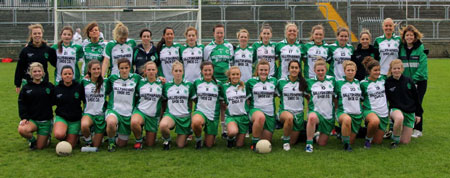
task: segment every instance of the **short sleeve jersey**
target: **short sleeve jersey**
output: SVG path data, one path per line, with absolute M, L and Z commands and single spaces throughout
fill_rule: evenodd
M 133 66 L 133 50 L 136 45 L 136 42 L 132 39 L 127 39 L 125 43 L 121 44 L 114 40 L 109 42 L 106 46 L 104 52 L 104 56 L 109 58 L 110 62 L 110 66 L 111 74 L 119 74 L 119 72 L 117 64 L 117 60 L 123 58 L 127 58 L 130 62 L 131 66 Z M 130 72 L 133 72 L 133 67 L 130 67 Z
M 232 58 L 234 54 L 234 49 L 231 43 L 225 41 L 221 44 L 217 44 L 213 41 L 205 47 L 204 52 L 204 60 L 206 61 L 210 61 L 213 63 L 214 67 L 214 75 L 216 79 L 222 81 L 222 82 L 227 80 L 227 77 L 225 73 L 229 68 Z
M 254 60 L 255 63 L 259 62 L 262 59 L 264 59 L 268 61 L 270 65 L 270 67 L 269 76 L 274 77 L 275 77 L 276 73 L 276 55 L 275 50 L 277 43 L 273 42 L 270 42 L 266 45 L 261 41 L 254 43 L 252 46 L 255 51 Z
M 321 57 L 325 60 L 329 59 L 328 58 L 328 46 L 329 45 L 324 42 L 323 41 L 322 45 L 317 45 L 312 41 L 303 45 L 302 52 L 303 57 L 306 59 L 306 63 L 304 65 L 304 70 L 303 70 L 305 79 L 306 78 L 314 78 L 315 76 L 314 68 L 315 62 L 317 59 L 317 57 Z
M 245 82 L 252 78 L 253 64 L 254 50 L 251 46 L 247 46 L 245 49 L 238 47 L 237 48 L 234 55 L 232 65 L 234 66 L 238 66 L 240 70 L 241 74 L 241 80 Z
M 84 58 L 84 62 L 82 68 L 82 74 L 85 75 L 86 75 L 88 69 L 86 68 L 88 67 L 87 65 L 90 61 L 95 60 L 97 60 L 101 62 L 103 61 L 103 54 L 107 43 L 102 40 L 100 40 L 96 43 L 94 43 L 89 40 L 85 40 L 83 43 Z
M 153 82 L 149 82 L 147 78 L 143 78 L 139 80 L 137 88 L 138 102 L 136 105 L 137 110 L 138 109 L 146 115 L 152 117 L 158 117 L 160 116 L 162 95 L 163 91 L 163 85 L 160 80 L 157 80 Z
M 164 43 L 161 49 L 159 57 L 160 63 L 160 70 L 162 74 L 166 79 L 167 81 L 171 81 L 173 79 L 172 70 L 172 65 L 176 60 L 180 61 L 180 51 L 181 45 L 177 43 L 174 43 L 170 46 L 166 46 Z
M 245 103 L 249 97 L 249 93 L 247 94 L 245 86 L 244 85 L 241 89 L 238 84 L 234 85 L 229 82 L 223 85 L 222 86 L 222 95 L 224 98 L 225 102 L 227 105 L 226 115 L 229 116 L 238 116 L 247 115 L 248 107 L 249 106 Z
M 343 79 L 344 75 L 343 62 L 346 60 L 351 60 L 351 56 L 353 53 L 354 49 L 352 45 L 351 44 L 347 44 L 343 47 L 339 46 L 338 42 L 337 41 L 334 43 L 329 45 L 329 55 L 331 59 L 330 60 L 330 65 L 328 73 L 328 75 L 333 76 L 334 76 L 336 80 L 338 80 Z
M 186 117 L 190 116 L 190 109 L 188 104 L 189 100 L 195 98 L 195 95 L 192 83 L 183 81 L 179 84 L 175 84 L 172 80 L 164 85 L 163 96 L 168 99 L 167 100 L 167 108 L 166 112 L 167 112 L 177 117 Z
M 378 50 L 380 54 L 380 58 L 381 74 L 383 75 L 387 75 L 389 68 L 390 63 L 395 59 L 398 59 L 399 46 L 400 46 L 401 41 L 400 37 L 394 34 L 393 34 L 391 38 L 389 39 L 386 38 L 385 35 L 380 36 L 375 39 L 374 43 L 374 47 Z
M 363 99 L 363 104 L 364 110 L 369 110 L 374 112 L 381 117 L 388 117 L 388 108 L 387 99 L 385 91 L 385 81 L 386 77 L 382 75 L 380 75 L 380 77 L 375 81 L 370 80 L 367 76 L 361 83 L 361 88 L 364 100 Z
M 56 51 L 57 57 L 55 73 L 55 81 L 58 82 L 62 80 L 61 73 L 62 68 L 67 65 L 71 66 L 74 72 L 73 80 L 75 78 L 78 82 L 80 78 L 80 71 L 78 65 L 78 63 L 79 59 L 83 58 L 83 51 L 81 46 L 79 45 L 74 44 L 71 42 L 69 46 L 65 46 L 64 44 L 60 44 L 62 45 L 62 52 L 59 52 L 57 43 L 52 46 Z
M 303 92 L 299 90 L 300 85 L 298 80 L 293 82 L 287 77 L 279 80 L 277 85 L 277 89 L 280 97 L 280 110 L 286 110 L 294 113 L 298 113 L 303 112 L 304 107 L 303 104 L 304 99 L 303 96 Z
M 108 109 L 111 109 L 115 111 L 119 114 L 126 117 L 131 116 L 135 103 L 135 97 L 136 89 L 138 82 L 141 78 L 138 74 L 130 73 L 127 79 L 123 79 L 118 75 L 112 74 L 108 79 L 107 83 L 106 88 L 109 94 Z
M 211 120 L 211 121 L 218 120 L 220 115 L 220 92 L 221 94 L 220 87 L 220 83 L 221 82 L 217 83 L 214 81 L 207 82 L 201 79 L 197 79 L 194 83 L 194 91 L 196 94 L 197 102 L 195 106 L 195 110 L 201 112 L 205 115 L 206 119 Z
M 301 56 L 301 45 L 298 40 L 294 44 L 289 44 L 286 39 L 277 44 L 276 49 L 276 53 L 280 61 L 280 66 L 278 72 L 278 78 L 282 78 L 286 77 L 289 73 L 288 70 L 288 66 L 290 61 L 295 60 L 300 62 Z
M 327 76 L 324 80 L 320 81 L 316 77 L 312 79 L 307 79 L 307 87 L 308 85 L 306 92 L 310 95 L 310 99 L 308 107 L 309 107 L 309 111 L 313 111 L 317 112 L 321 115 L 326 119 L 332 119 L 333 117 L 333 107 L 334 85 L 334 78 L 330 76 Z
M 351 83 L 345 79 L 340 79 L 342 80 L 337 80 L 335 83 L 335 92 L 338 98 L 338 111 L 350 114 L 358 115 L 362 113 L 361 104 L 362 93 L 360 88 L 360 84 L 358 80 L 354 79 Z
M 261 81 L 259 77 L 253 77 L 253 78 L 249 80 L 246 84 L 247 89 L 246 87 L 247 92 L 250 96 L 250 109 L 256 108 L 259 109 L 266 114 L 270 116 L 274 116 L 275 108 L 275 99 L 276 91 L 277 79 L 275 78 L 270 77 L 265 81 Z
M 196 80 L 201 78 L 201 75 L 200 66 L 203 60 L 203 51 L 204 47 L 202 44 L 191 47 L 186 44 L 186 45 L 182 46 L 180 50 L 181 58 L 182 61 L 184 66 L 185 71 L 185 75 L 184 79 L 189 82 L 193 82 Z
M 99 91 L 100 92 L 96 92 L 96 83 L 93 82 L 89 79 L 85 79 L 83 78 L 81 82 L 81 83 L 84 87 L 85 93 L 85 97 L 86 101 L 84 109 L 84 113 L 96 116 L 104 115 L 105 107 L 104 109 L 106 98 L 106 94 L 105 85 L 107 82 L 107 80 L 104 80 Z

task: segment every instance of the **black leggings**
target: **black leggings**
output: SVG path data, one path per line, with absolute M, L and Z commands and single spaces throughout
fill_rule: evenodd
M 425 81 L 419 81 L 416 83 L 417 87 L 417 89 L 419 100 L 420 105 L 422 105 L 423 99 L 426 92 L 427 86 L 427 80 L 423 80 Z M 421 131 L 423 130 L 423 126 L 422 128 L 424 117 L 423 119 L 423 115 L 424 114 L 420 115 L 421 119 L 421 121 L 415 125 L 414 129 Z

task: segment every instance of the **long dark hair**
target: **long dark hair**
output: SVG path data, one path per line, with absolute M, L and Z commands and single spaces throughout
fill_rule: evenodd
M 299 71 L 298 76 L 299 86 L 300 84 L 299 89 L 299 91 L 304 92 L 306 91 L 307 85 L 306 81 L 303 76 L 301 71 Z M 291 61 L 290 61 L 288 65 L 288 69 L 289 69 L 292 63 L 297 63 L 297 64 L 299 67 L 300 69 L 301 66 L 299 61 L 293 60 Z
M 66 27 L 63 27 L 60 33 L 60 37 L 62 35 L 65 30 L 69 30 L 72 34 L 73 36 L 73 31 L 72 27 L 68 26 L 64 26 Z M 62 46 L 63 40 L 61 39 L 58 43 L 58 52 L 61 53 L 62 53 Z
M 210 61 L 203 61 L 200 66 L 201 72 L 203 70 L 204 66 L 211 65 L 213 69 L 214 72 L 214 66 L 212 62 Z M 215 84 L 217 84 L 217 80 L 215 78 L 213 74 L 212 78 Z
M 94 64 L 99 64 L 100 66 L 100 71 L 102 66 L 100 62 L 101 61 L 95 60 L 91 60 L 88 64 L 88 70 L 87 75 L 90 77 L 88 78 L 92 77 L 92 73 L 91 75 L 90 70 Z M 97 81 L 95 85 L 96 86 L 95 93 L 99 93 L 101 88 L 103 84 L 103 80 L 104 80 L 102 76 L 100 75 L 97 79 Z
M 164 28 L 163 32 L 163 36 L 162 36 L 160 41 L 158 42 L 157 47 L 157 53 L 159 57 L 160 55 L 160 53 L 162 49 L 162 47 L 166 42 L 164 38 L 164 36 L 166 33 L 166 31 L 170 29 L 171 30 L 174 32 L 175 32 L 172 27 L 168 27 Z

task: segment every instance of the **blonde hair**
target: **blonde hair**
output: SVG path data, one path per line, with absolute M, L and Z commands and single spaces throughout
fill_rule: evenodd
M 319 66 L 325 66 L 326 69 L 326 62 L 322 57 L 318 56 L 316 62 L 315 60 L 314 69 L 315 69 Z
M 40 24 L 33 24 L 28 26 L 29 31 L 29 35 L 28 40 L 29 42 L 33 42 L 32 35 L 32 30 L 35 29 L 41 29 L 43 35 L 44 33 L 44 29 L 42 25 Z M 40 41 L 45 42 L 43 39 Z
M 265 65 L 269 66 L 269 70 L 270 70 L 270 64 L 266 59 L 262 59 L 257 63 L 255 73 L 254 71 L 254 76 L 260 76 L 258 74 L 259 66 L 264 65 Z
M 289 27 L 294 26 L 296 29 L 298 33 L 298 28 L 296 24 L 294 23 L 288 22 L 285 26 L 285 36 L 287 39 L 286 33 Z
M 113 37 L 115 41 L 116 39 L 116 42 L 119 38 L 123 37 L 128 36 L 129 32 L 128 29 L 122 22 L 118 21 L 114 29 L 113 30 Z
M 371 40 L 372 38 L 372 36 L 369 30 L 364 28 L 360 33 L 359 36 L 360 39 L 362 36 L 362 35 L 367 34 Z
M 392 21 L 394 23 L 394 27 L 395 25 L 394 20 L 391 18 L 387 18 L 383 20 L 382 24 L 384 27 L 384 24 L 388 21 Z
M 139 72 L 142 73 L 142 76 L 145 76 L 145 71 L 148 65 L 155 65 L 157 71 L 158 71 L 157 64 L 153 61 L 149 61 L 147 62 L 139 68 Z
M 183 70 L 184 72 L 183 63 L 181 63 L 181 62 L 177 60 L 178 61 L 175 61 L 172 65 L 172 73 L 176 65 L 177 66 L 181 66 L 181 67 Z
M 229 68 L 230 69 L 226 71 L 226 75 L 228 78 L 228 82 L 232 83 L 231 82 L 231 78 L 230 76 L 231 74 L 231 70 L 238 70 L 240 75 L 241 75 L 241 72 L 239 67 L 237 66 L 232 66 Z M 239 80 L 239 85 L 238 89 L 239 89 L 243 90 L 245 85 L 244 86 L 244 82 L 241 80 Z
M 247 34 L 249 38 L 249 32 L 245 29 L 240 29 L 236 34 L 237 38 L 239 39 L 239 38 L 242 32 L 243 33 L 247 33 Z
M 270 34 L 271 33 L 273 32 L 272 27 L 268 24 L 263 24 L 260 30 L 259 39 L 261 42 L 262 40 L 262 38 L 261 33 L 266 29 L 270 30 Z
M 31 63 L 29 67 L 28 66 L 28 70 L 27 73 L 31 76 L 32 76 L 32 72 L 33 68 L 37 67 L 40 68 L 43 74 L 42 78 L 46 77 L 45 76 L 45 74 L 44 69 L 42 64 L 38 62 L 35 62 Z
M 402 43 L 406 44 L 405 36 L 407 32 L 413 32 L 414 34 L 414 41 L 412 42 L 416 42 L 417 40 L 421 40 L 423 38 L 423 34 L 416 28 L 412 25 L 408 25 L 404 27 L 403 27 L 400 32 L 401 39 Z
M 310 34 L 310 39 L 309 37 L 310 41 L 313 41 L 313 35 L 316 30 L 321 30 L 323 31 L 323 35 L 325 35 L 325 31 L 324 27 L 320 24 L 313 26 Z
M 402 71 L 404 67 L 403 68 L 403 64 L 401 60 L 399 59 L 395 59 L 390 63 L 389 68 L 389 70 L 387 76 L 392 76 L 392 72 L 391 72 L 394 65 L 400 64 L 401 66 Z
M 344 69 L 344 70 L 349 66 L 354 66 L 355 68 L 355 72 L 357 70 L 357 66 L 356 65 L 353 61 L 349 60 L 345 60 L 342 65 Z

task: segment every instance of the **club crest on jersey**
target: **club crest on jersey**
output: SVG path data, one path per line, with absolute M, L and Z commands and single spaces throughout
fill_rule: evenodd
M 44 56 L 47 60 L 49 56 L 49 54 L 48 53 L 44 53 Z
M 47 89 L 45 90 L 47 94 L 50 94 L 50 89 L 49 88 L 45 88 Z
M 80 93 L 76 92 L 74 94 L 75 99 L 78 99 L 79 98 L 79 94 Z

